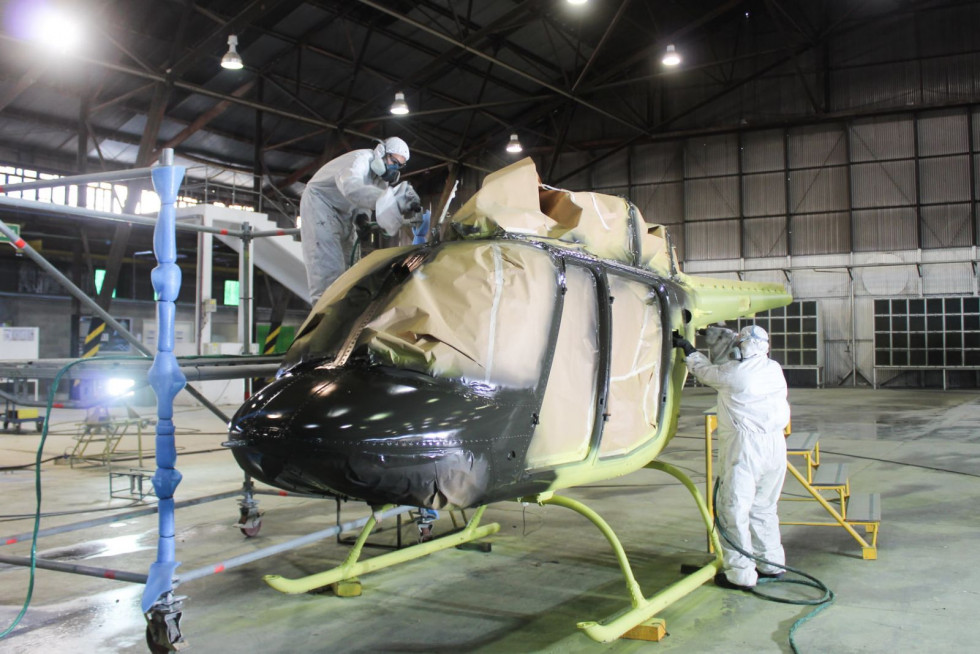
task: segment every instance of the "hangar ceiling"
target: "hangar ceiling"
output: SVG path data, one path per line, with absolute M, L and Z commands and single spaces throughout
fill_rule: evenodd
M 65 3 L 84 18 L 85 38 L 74 53 L 58 59 L 40 51 L 21 28 L 29 7 L 44 3 L 10 0 L 5 3 L 0 70 L 0 157 L 70 172 L 134 166 L 153 160 L 161 148 L 172 147 L 187 161 L 220 167 L 216 180 L 251 187 L 257 178 L 265 191 L 297 195 L 300 186 L 322 163 L 347 150 L 371 145 L 370 139 L 399 134 L 411 145 L 413 182 L 425 192 L 439 192 L 449 165 L 477 171 L 494 170 L 514 159 L 503 150 L 510 133 L 517 133 L 527 153 L 536 157 L 547 182 L 576 172 L 557 168 L 558 154 L 580 154 L 578 169 L 592 165 L 602 152 L 679 133 L 817 116 L 832 112 L 826 80 L 834 38 L 878 24 L 883 35 L 896 20 L 965 2 L 894 0 L 592 0 L 576 7 L 563 0 L 94 0 Z M 709 110 L 762 78 L 782 76 L 798 102 L 762 103 L 734 113 Z M 219 64 L 233 33 L 246 68 L 226 71 Z M 666 69 L 659 60 L 670 43 L 685 57 L 681 66 Z M 396 92 L 403 92 L 412 112 L 405 117 L 388 113 Z

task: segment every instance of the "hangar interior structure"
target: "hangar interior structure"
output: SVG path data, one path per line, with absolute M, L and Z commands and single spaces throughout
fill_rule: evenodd
M 798 636 L 804 651 L 901 651 L 915 638 L 940 650 L 966 647 L 977 579 L 970 552 L 971 502 L 977 499 L 980 356 L 980 49 L 980 3 L 967 0 L 522 0 L 126 0 L 3 2 L 0 59 L 0 220 L 38 256 L 0 241 L 0 361 L 76 359 L 97 343 L 102 356 L 137 354 L 135 343 L 111 329 L 90 339 L 96 305 L 148 348 L 158 344 L 153 226 L 160 205 L 145 172 L 170 154 L 187 171 L 177 192 L 175 261 L 184 275 L 175 306 L 175 354 L 182 356 L 269 354 L 272 368 L 309 312 L 297 233 L 300 194 L 312 174 L 336 156 L 393 135 L 407 141 L 412 156 L 403 173 L 435 216 L 458 210 L 490 173 L 529 156 L 547 186 L 624 196 L 652 223 L 666 226 L 680 265 L 687 274 L 785 284 L 794 303 L 741 321 L 763 325 L 789 382 L 794 431 L 820 434 L 824 451 L 850 460 L 852 482 L 879 491 L 886 507 L 878 561 L 863 561 L 836 531 L 784 525 L 788 556 L 838 589 L 838 604 Z M 205 647 L 371 651 L 594 651 L 574 623 L 619 589 L 615 559 L 595 557 L 593 533 L 539 505 L 491 507 L 504 527 L 491 554 L 450 551 L 387 573 L 358 599 L 270 597 L 259 580 L 270 564 L 249 563 L 207 582 L 186 580 L 188 641 Z M 45 527 L 154 502 L 142 459 L 153 396 L 148 387 L 98 413 L 90 402 L 107 389 L 95 383 L 56 387 L 43 377 L 4 382 L 4 431 L 0 437 L 9 533 L 28 534 L 35 511 L 34 468 L 45 473 Z M 138 593 L 109 581 L 38 570 L 32 606 L 0 646 L 26 652 L 72 645 L 104 651 L 145 651 Z M 625 525 L 620 537 L 640 547 L 638 570 L 645 584 L 666 585 L 685 558 L 703 558 L 703 529 L 680 489 L 645 471 L 580 491 Z M 704 588 L 665 611 L 674 636 L 656 644 L 622 640 L 609 647 L 632 651 L 781 651 L 796 610 Z M 304 498 L 265 498 L 266 529 L 248 540 L 232 524 L 240 509 L 226 497 L 228 509 L 188 507 L 177 518 L 186 568 L 256 550 L 259 544 L 365 515 L 365 509 Z M 176 427 L 185 478 L 177 498 L 221 496 L 240 487 L 241 474 L 223 447 L 225 419 L 245 397 L 253 382 L 202 378 L 198 398 L 181 392 Z M 155 525 L 127 516 L 133 534 L 118 538 L 107 526 L 49 536 L 48 560 L 102 559 L 117 545 L 131 561 L 110 568 L 146 569 Z M 698 452 L 713 390 L 691 386 L 685 393 L 677 440 L 663 456 L 705 474 Z M 13 624 L 36 573 L 3 564 L 0 618 Z M 343 545 L 291 553 L 281 566 L 309 573 L 323 557 L 344 560 Z M 16 407 L 24 391 L 38 408 L 49 393 L 72 407 L 51 413 Z M 93 444 L 101 455 L 70 457 L 85 437 L 109 429 L 115 438 Z M 783 518 L 806 523 L 798 503 L 786 503 Z M 374 247 L 409 242 L 407 235 L 375 238 Z M 52 431 L 42 466 L 37 433 Z M 945 561 L 921 562 L 938 542 Z M 64 280 L 90 297 L 87 303 L 64 289 Z M 2 546 L 24 556 L 24 538 Z

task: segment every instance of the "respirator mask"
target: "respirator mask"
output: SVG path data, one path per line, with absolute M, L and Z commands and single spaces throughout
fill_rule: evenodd
M 405 165 L 392 161 L 388 161 L 389 156 L 383 145 L 379 144 L 374 150 L 374 156 L 371 161 L 370 166 L 372 172 L 381 179 L 389 184 L 393 184 L 397 183 L 400 177 L 400 169 Z

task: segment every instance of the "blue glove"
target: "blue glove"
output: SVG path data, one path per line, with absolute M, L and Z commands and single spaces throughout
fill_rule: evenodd
M 430 224 L 431 211 L 427 210 L 422 215 L 422 220 L 420 226 L 412 228 L 413 237 L 413 245 L 425 244 Z

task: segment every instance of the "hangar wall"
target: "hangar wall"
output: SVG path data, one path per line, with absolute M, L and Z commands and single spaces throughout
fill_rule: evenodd
M 829 385 L 850 379 L 855 372 L 870 382 L 875 376 L 872 351 L 872 302 L 873 298 L 977 295 L 976 251 L 980 219 L 980 106 L 968 106 L 898 113 L 774 129 L 750 130 L 672 140 L 628 148 L 598 164 L 582 186 L 631 198 L 648 221 L 667 224 L 686 271 L 726 277 L 788 282 L 798 299 L 818 299 L 823 335 L 824 378 Z M 879 384 L 898 371 L 878 370 Z
M 924 377 L 874 367 L 874 298 L 977 296 L 978 284 L 976 263 L 980 217 L 980 58 L 972 29 L 980 20 L 980 6 L 969 4 L 895 10 L 888 25 L 859 23 L 821 44 L 803 45 L 780 63 L 787 46 L 780 34 L 748 34 L 758 52 L 773 47 L 769 74 L 753 75 L 766 61 L 733 62 L 728 76 L 693 70 L 658 76 L 647 97 L 621 98 L 661 136 L 649 144 L 637 145 L 602 133 L 596 124 L 575 123 L 575 137 L 605 146 L 562 156 L 549 183 L 569 188 L 591 188 L 630 197 L 648 221 L 667 225 L 686 271 L 789 283 L 797 299 L 816 299 L 821 322 L 823 379 L 827 385 L 861 381 L 922 383 Z M 962 378 L 977 380 L 975 369 Z

